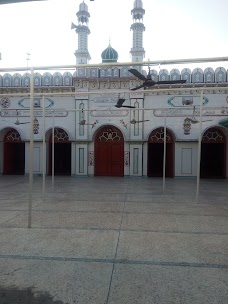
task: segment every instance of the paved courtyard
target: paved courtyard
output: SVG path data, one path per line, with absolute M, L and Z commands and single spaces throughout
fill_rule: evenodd
M 162 192 L 162 179 L 140 178 L 88 177 L 84 178 L 64 177 L 56 177 L 53 189 L 50 177 L 47 178 L 45 197 L 42 193 L 42 177 L 34 177 L 33 192 L 32 228 L 28 228 L 28 176 L 0 176 L 0 304 L 118 304 L 161 304 L 165 303 L 182 304 L 228 304 L 228 180 L 201 180 L 199 199 L 196 203 L 196 179 L 167 179 L 165 193 Z

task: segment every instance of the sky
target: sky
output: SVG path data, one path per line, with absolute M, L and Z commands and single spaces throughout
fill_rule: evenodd
M 143 34 L 143 44 L 145 52 L 145 60 L 155 61 L 160 60 L 191 58 L 222 57 L 228 57 L 228 19 L 227 15 L 228 9 L 228 0 L 143 0 L 143 7 L 145 11 L 143 22 L 146 28 Z M 2 56 L 0 63 L 0 68 L 31 66 L 64 65 L 76 64 L 74 53 L 78 46 L 78 39 L 75 30 L 71 30 L 71 22 L 77 23 L 77 11 L 82 0 L 48 0 L 35 2 L 0 5 L 0 52 Z M 118 62 L 131 62 L 130 52 L 133 34 L 130 27 L 133 22 L 131 14 L 133 7 L 134 0 L 85 0 L 90 14 L 89 27 L 91 32 L 88 38 L 88 47 L 91 58 L 90 63 L 101 63 L 101 53 L 108 45 L 110 40 L 111 45 L 119 54 Z M 228 69 L 228 62 L 221 63 L 196 64 L 202 68 L 223 66 Z

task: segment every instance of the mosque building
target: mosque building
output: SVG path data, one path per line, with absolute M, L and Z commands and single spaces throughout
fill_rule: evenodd
M 82 67 L 90 61 L 90 53 L 88 49 L 88 41 L 90 33 L 89 24 L 90 15 L 87 4 L 83 0 L 77 13 L 77 25 L 71 24 L 78 38 L 78 48 L 75 52 L 76 64 L 82 66 L 74 72 L 34 72 L 34 116 L 33 127 L 34 149 L 34 174 L 42 174 L 44 162 L 47 176 L 52 174 L 52 147 L 54 147 L 54 175 L 89 176 L 101 176 L 162 177 L 163 171 L 164 139 L 166 143 L 166 177 L 195 177 L 197 173 L 197 160 L 200 118 L 200 88 L 204 86 L 202 113 L 201 178 L 226 178 L 228 174 L 227 149 L 228 127 L 228 71 L 223 67 L 200 69 L 183 68 L 180 72 L 175 66 L 172 70 L 162 69 L 149 69 L 152 81 L 187 81 L 180 83 L 155 85 L 152 89 L 143 84 L 148 72 L 144 71 L 142 66 L 133 65 L 141 76 L 137 77 L 129 71 L 129 67 L 118 64 L 118 52 L 109 44 L 101 54 L 103 66 Z M 23 73 L 6 73 L 0 77 L 0 174 L 6 175 L 27 174 L 29 170 L 29 157 L 30 133 L 29 95 L 31 74 L 27 71 Z M 143 34 L 145 30 L 143 19 L 145 13 L 142 0 L 132 0 L 133 7 L 130 12 L 133 18 L 129 33 L 132 37 L 130 52 L 133 63 L 143 62 L 145 55 L 143 44 Z M 42 107 L 43 100 L 46 111 L 44 122 Z M 122 100 L 123 107 L 117 105 L 117 100 Z

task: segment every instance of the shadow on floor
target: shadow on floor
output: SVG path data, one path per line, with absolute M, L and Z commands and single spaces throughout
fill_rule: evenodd
M 61 301 L 54 301 L 52 296 L 49 293 L 45 292 L 37 292 L 35 294 L 32 288 L 21 289 L 17 289 L 16 287 L 11 287 L 7 288 L 7 287 L 0 286 L 0 303 L 3 304 L 68 304 Z

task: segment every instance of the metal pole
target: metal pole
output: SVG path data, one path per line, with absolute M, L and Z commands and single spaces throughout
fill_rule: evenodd
M 200 172 L 201 154 L 201 143 L 202 125 L 202 116 L 203 98 L 203 90 L 201 90 L 200 101 L 200 115 L 199 128 L 199 132 L 198 149 L 198 153 L 197 170 L 197 180 L 196 197 L 196 202 L 198 202 L 199 196 L 200 177 Z
M 166 169 L 166 133 L 167 129 L 166 131 L 167 127 L 166 116 L 167 114 L 165 109 L 165 118 L 164 133 L 164 145 L 163 160 L 163 194 L 165 191 L 165 185 Z
M 33 131 L 34 109 L 34 71 L 35 70 L 31 69 L 30 86 L 30 140 L 29 159 L 29 197 L 28 216 L 28 228 L 31 228 L 32 212 L 32 202 L 33 174 L 33 148 L 34 144 Z
M 85 68 L 96 67 L 103 67 L 130 66 L 128 67 L 135 66 L 145 66 L 152 65 L 150 66 L 157 65 L 164 65 L 181 64 L 194 63 L 215 62 L 219 62 L 228 61 L 228 57 L 209 57 L 207 58 L 188 58 L 184 59 L 164 60 L 151 61 L 133 62 L 125 62 L 105 63 L 87 64 L 83 64 L 84 69 Z M 76 64 L 74 65 L 66 65 L 44 66 L 36 66 L 32 68 L 35 70 L 53 70 L 64 69 L 62 70 L 81 68 L 81 64 Z M 21 71 L 25 71 L 28 69 L 25 67 L 11 67 L 9 68 L 2 68 L 1 67 L 0 72 Z
M 52 189 L 54 189 L 54 113 L 53 111 L 52 120 Z
M 45 98 L 43 94 L 42 98 L 43 114 L 43 187 L 42 191 L 43 195 L 43 201 L 45 197 L 45 175 L 46 161 L 45 140 Z

